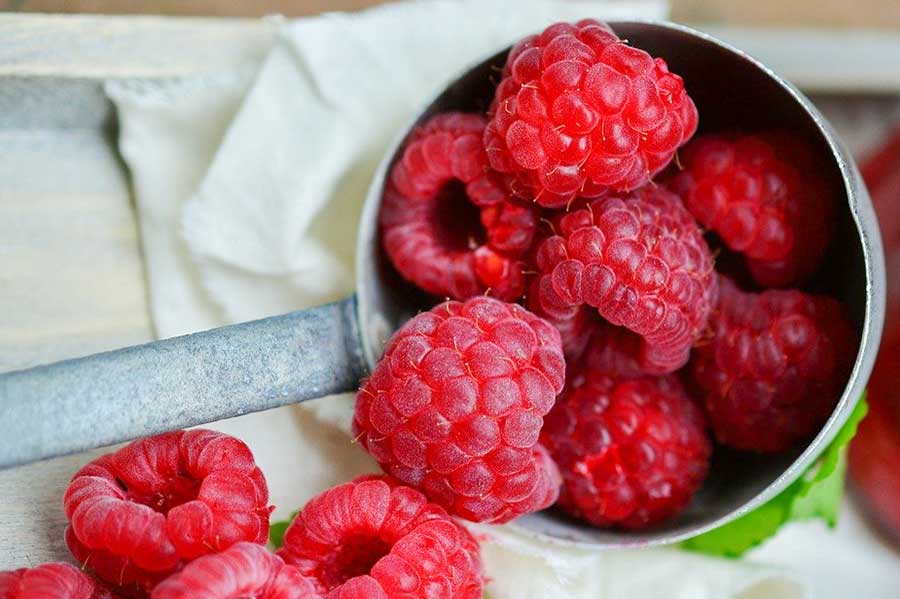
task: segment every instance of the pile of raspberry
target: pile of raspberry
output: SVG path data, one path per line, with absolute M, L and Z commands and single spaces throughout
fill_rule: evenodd
M 593 526 L 638 529 L 656 525 L 687 510 L 703 483 L 717 445 L 755 453 L 783 452 L 811 438 L 830 415 L 845 386 L 857 347 L 856 332 L 839 301 L 801 288 L 814 283 L 832 239 L 837 199 L 817 176 L 816 146 L 790 131 L 712 131 L 695 138 L 699 114 L 680 77 L 664 61 L 628 44 L 601 22 L 556 23 L 511 49 L 486 114 L 436 114 L 411 132 L 386 184 L 380 218 L 383 248 L 401 277 L 435 298 L 434 307 L 411 318 L 387 343 L 383 357 L 358 391 L 353 420 L 355 439 L 385 471 L 330 488 L 308 502 L 289 526 L 277 554 L 268 550 L 270 507 L 267 483 L 248 446 L 233 437 L 207 430 L 177 431 L 139 440 L 89 463 L 76 473 L 65 495 L 66 542 L 79 569 L 60 562 L 0 574 L 0 599 L 481 599 L 485 580 L 477 542 L 461 521 L 501 523 L 553 506 Z
M 89 463 L 75 474 L 63 499 L 67 518 L 66 542 L 78 567 L 60 562 L 0 573 L 0 599 L 482 599 L 484 578 L 478 543 L 465 527 L 420 492 L 390 477 L 368 475 L 323 491 L 306 504 L 289 525 L 277 553 L 268 549 L 270 507 L 267 482 L 246 444 L 233 437 L 206 429 L 168 433 L 141 439 Z
M 702 485 L 716 445 L 757 453 L 783 452 L 812 437 L 830 415 L 844 389 L 856 350 L 856 333 L 839 301 L 810 292 L 833 238 L 837 199 L 823 179 L 815 143 L 792 131 L 729 129 L 697 132 L 701 119 L 681 77 L 663 59 L 634 47 L 601 22 L 558 23 L 515 44 L 505 60 L 486 114 L 451 112 L 436 114 L 413 129 L 391 170 L 379 218 L 384 250 L 402 279 L 434 297 L 436 307 L 413 318 L 389 341 L 383 358 L 359 392 L 353 426 L 360 442 L 391 477 L 418 489 L 450 513 L 467 520 L 500 523 L 552 505 L 595 526 L 633 529 L 655 525 L 684 511 Z

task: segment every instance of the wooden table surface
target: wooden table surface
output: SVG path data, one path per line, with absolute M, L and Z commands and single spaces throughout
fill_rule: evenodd
M 0 16 L 0 233 L 0 372 L 148 341 L 153 338 L 134 210 L 127 176 L 110 131 L 95 123 L 71 122 L 63 99 L 54 106 L 45 106 L 44 98 L 20 92 L 33 84 L 60 78 L 70 81 L 136 76 L 168 77 L 218 69 L 233 63 L 234 55 L 262 58 L 271 42 L 271 28 L 259 21 L 191 19 Z M 63 542 L 62 494 L 74 471 L 100 452 L 94 451 L 0 472 L 0 571 L 69 557 Z
M 788 25 L 886 27 L 900 28 L 900 4 L 895 0 L 794 0 L 786 4 L 783 0 L 756 0 L 752 2 L 736 2 L 732 0 L 670 0 L 673 16 L 676 20 L 736 25 Z M 43 12 L 239 16 L 250 17 L 278 13 L 290 16 L 303 16 L 326 11 L 355 10 L 382 3 L 386 0 L 270 0 L 151 0 L 140 2 L 129 0 L 0 0 L 0 10 Z
M 4 158 L 0 163 L 0 290 L 0 371 L 146 341 L 152 337 L 133 212 L 126 182 L 106 143 L 96 131 L 77 131 L 67 134 L 7 130 L 0 132 Z M 61 496 L 71 474 L 92 456 L 78 455 L 0 472 L 0 570 L 65 558 Z M 46 171 L 35 174 L 29 154 L 41 146 L 41 136 L 65 157 L 46 165 Z M 91 190 L 85 190 L 85 175 L 102 184 Z M 109 167 L 106 173 L 97 172 L 97 164 Z

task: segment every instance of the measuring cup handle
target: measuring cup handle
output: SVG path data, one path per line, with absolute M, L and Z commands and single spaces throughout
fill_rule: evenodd
M 356 312 L 355 295 L 338 302 L 306 310 L 0 375 L 0 468 L 7 467 L 257 411 L 355 389 L 365 371 Z

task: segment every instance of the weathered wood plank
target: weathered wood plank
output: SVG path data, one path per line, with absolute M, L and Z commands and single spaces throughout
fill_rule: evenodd
M 138 235 L 127 175 L 115 148 L 109 104 L 100 90 L 103 79 L 119 77 L 171 77 L 231 68 L 237 62 L 259 61 L 272 43 L 272 26 L 257 20 L 234 20 L 0 15 L 0 228 L 0 372 L 147 341 L 152 337 Z M 65 519 L 61 507 L 62 495 L 73 472 L 99 452 L 90 452 L 0 472 L 0 570 L 69 558 L 63 542 Z
M 17 75 L 109 78 L 114 77 L 166 77 L 188 75 L 196 72 L 232 68 L 236 63 L 260 61 L 271 45 L 275 28 L 271 21 L 252 19 L 233 19 L 103 16 L 73 15 L 28 15 L 0 14 L 0 76 Z
M 4 155 L 0 163 L 0 341 L 0 370 L 10 370 L 149 340 L 152 336 L 136 228 L 127 179 L 107 135 L 98 130 L 5 130 L 0 130 L 0 146 Z

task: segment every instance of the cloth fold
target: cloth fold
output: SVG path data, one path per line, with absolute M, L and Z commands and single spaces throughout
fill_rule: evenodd
M 555 21 L 593 17 L 607 20 L 664 18 L 667 6 L 661 1 L 615 2 L 526 0 L 433 0 L 415 3 L 396 3 L 354 14 L 330 14 L 289 22 L 268 20 L 267 25 L 281 28 L 273 49 L 261 65 L 235 65 L 235 70 L 176 81 L 116 81 L 106 85 L 120 115 L 120 149 L 131 171 L 146 263 L 154 325 L 162 338 L 325 303 L 352 292 L 355 236 L 362 199 L 386 145 L 405 121 L 466 66 Z M 807 596 L 805 585 L 785 571 L 771 566 L 703 557 L 672 549 L 608 552 L 546 545 L 529 539 L 510 527 L 472 526 L 482 541 L 491 599 L 569 598 L 634 599 L 661 597 L 699 599 L 798 599 Z M 276 517 L 284 517 L 322 489 L 378 467 L 348 436 L 354 395 L 347 394 L 216 423 L 212 427 L 239 436 L 250 444 L 269 481 Z

